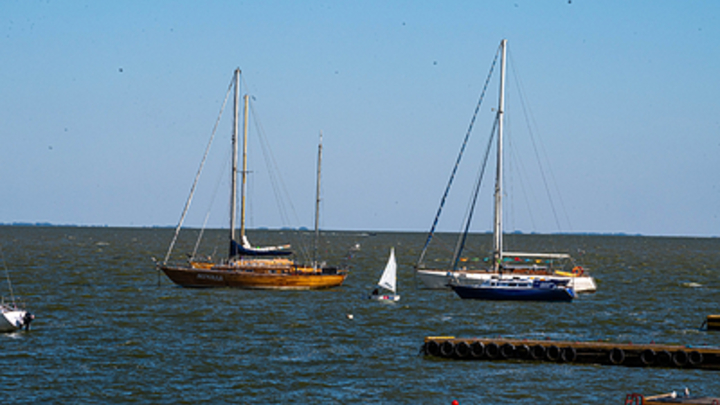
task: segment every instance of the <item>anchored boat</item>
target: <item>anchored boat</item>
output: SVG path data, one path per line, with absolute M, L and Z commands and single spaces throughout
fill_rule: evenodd
M 296 290 L 319 289 L 340 286 L 348 275 L 346 269 L 320 264 L 317 259 L 318 218 L 319 212 L 320 168 L 322 152 L 322 134 L 320 138 L 318 153 L 318 165 L 315 231 L 315 256 L 310 264 L 300 264 L 291 258 L 293 252 L 288 245 L 265 247 L 252 247 L 245 233 L 245 196 L 247 169 L 247 137 L 248 95 L 244 96 L 243 151 L 241 178 L 242 189 L 239 243 L 236 234 L 237 180 L 238 166 L 238 114 L 240 75 L 240 70 L 236 69 L 234 74 L 235 110 L 232 141 L 233 159 L 231 173 L 231 205 L 229 242 L 230 246 L 228 257 L 217 263 L 199 260 L 192 257 L 185 263 L 173 264 L 168 261 L 182 224 L 182 218 L 177 228 L 164 262 L 158 266 L 173 282 L 184 287 L 229 287 L 255 289 L 291 289 Z M 192 192 L 185 210 L 186 212 L 192 197 Z
M 572 288 L 567 286 L 568 281 L 514 278 L 510 279 L 506 278 L 494 277 L 478 285 L 449 285 L 461 299 L 498 300 L 531 301 L 570 301 L 575 297 L 575 293 Z
M 502 40 L 499 51 L 501 55 L 500 90 L 499 104 L 496 113 L 493 130 L 497 127 L 497 159 L 494 201 L 493 250 L 487 267 L 478 269 L 461 268 L 462 255 L 478 195 L 487 157 L 487 153 L 478 182 L 474 188 L 473 199 L 464 230 L 460 236 L 449 268 L 427 268 L 424 261 L 445 202 L 469 138 L 476 116 L 485 93 L 482 94 L 454 167 L 423 249 L 415 267 L 417 276 L 427 288 L 438 289 L 461 285 L 476 285 L 497 277 L 512 277 L 523 275 L 533 280 L 542 278 L 565 282 L 577 292 L 591 292 L 597 289 L 592 277 L 581 266 L 574 264 L 572 256 L 562 253 L 539 253 L 507 252 L 503 250 L 502 206 L 503 188 L 503 129 L 506 53 L 507 40 Z

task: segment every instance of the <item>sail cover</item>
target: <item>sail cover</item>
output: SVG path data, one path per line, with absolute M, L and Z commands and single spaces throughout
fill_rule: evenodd
M 293 254 L 293 251 L 289 250 L 290 245 L 263 247 L 252 247 L 246 236 L 243 235 L 243 245 L 234 240 L 231 240 L 230 253 L 230 257 L 243 256 L 285 256 Z

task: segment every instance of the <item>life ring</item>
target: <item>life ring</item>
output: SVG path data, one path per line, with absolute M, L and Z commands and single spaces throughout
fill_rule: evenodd
M 582 276 L 584 273 L 584 269 L 580 266 L 574 266 L 572 270 L 572 274 L 577 277 L 580 276 Z

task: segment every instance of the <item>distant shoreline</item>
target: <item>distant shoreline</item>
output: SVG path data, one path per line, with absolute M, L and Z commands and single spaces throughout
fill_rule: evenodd
M 715 239 L 720 237 L 720 236 L 665 235 L 654 235 L 634 234 L 619 232 L 615 233 L 599 232 L 560 232 L 552 233 L 530 232 L 515 231 L 504 233 L 508 235 L 547 236 L 605 236 L 628 237 L 646 237 L 669 238 L 688 238 Z M 162 226 L 158 225 L 148 226 L 135 226 L 87 225 L 65 224 L 54 224 L 46 222 L 38 222 L 34 223 L 26 222 L 14 222 L 12 223 L 0 223 L 0 227 L 35 228 L 74 228 L 129 229 L 175 229 L 175 226 Z M 353 230 L 323 229 L 322 233 L 334 232 L 367 233 L 371 235 L 378 233 L 427 233 L 427 230 Z M 292 231 L 308 232 L 313 231 L 307 227 L 293 228 L 273 228 L 262 227 L 249 229 L 251 231 L 268 231 L 282 232 Z M 472 234 L 493 234 L 489 231 L 470 232 Z M 453 234 L 459 232 L 439 231 L 437 233 L 445 234 L 449 233 Z M 208 228 L 208 230 L 226 230 L 229 228 Z M 185 227 L 182 229 L 201 229 L 198 227 Z

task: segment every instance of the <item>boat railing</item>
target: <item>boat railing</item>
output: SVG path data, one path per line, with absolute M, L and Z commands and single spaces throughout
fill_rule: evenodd
M 17 299 L 6 302 L 5 298 L 3 295 L 0 300 L 0 308 L 7 310 L 25 310 L 26 304 L 22 301 Z

